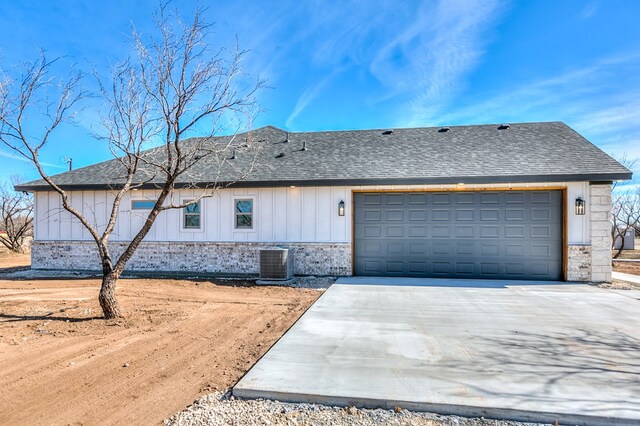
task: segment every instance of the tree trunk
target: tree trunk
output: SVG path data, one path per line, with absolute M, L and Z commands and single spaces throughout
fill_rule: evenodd
M 617 259 L 621 254 L 624 248 L 625 240 L 623 236 L 620 236 L 620 246 L 617 250 L 617 252 L 613 255 L 613 259 Z M 615 244 L 615 239 L 614 241 L 614 246 Z
M 99 302 L 104 314 L 105 319 L 123 318 L 123 314 L 117 301 L 115 295 L 116 287 L 116 283 L 119 277 L 114 271 L 103 274 L 102 284 L 99 295 Z

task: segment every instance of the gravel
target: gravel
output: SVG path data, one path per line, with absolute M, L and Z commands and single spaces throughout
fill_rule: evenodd
M 613 279 L 611 283 L 590 283 L 590 285 L 601 288 L 605 289 L 616 290 L 640 290 L 640 285 L 632 283 L 625 281 Z
M 42 279 L 74 278 L 99 277 L 100 273 L 90 273 L 77 271 L 57 270 L 41 270 L 31 269 L 28 267 L 23 267 L 4 272 L 0 272 L 0 279 L 17 280 Z
M 13 279 L 18 280 L 41 279 L 65 279 L 94 277 L 101 278 L 100 272 L 75 271 L 69 270 L 35 270 L 28 267 L 19 267 L 6 271 L 0 271 L 0 279 Z M 336 277 L 326 276 L 319 277 L 313 276 L 295 277 L 294 282 L 282 285 L 289 287 L 322 290 L 326 290 L 336 281 Z M 221 278 L 210 278 L 209 280 L 214 283 L 225 283 L 229 285 L 233 285 L 250 286 L 255 285 L 255 279 Z M 195 280 L 199 281 L 203 278 L 198 276 L 189 277 L 185 276 L 178 279 Z M 127 278 L 131 276 L 136 276 L 125 273 L 122 278 Z
M 290 287 L 322 290 L 326 290 L 336 281 L 336 277 L 326 276 L 319 277 L 313 276 L 305 276 L 301 277 L 296 277 L 294 283 L 290 284 Z
M 453 426 L 474 426 L 481 425 L 504 426 L 522 426 L 535 424 L 479 418 L 469 418 L 454 416 L 443 416 L 431 413 L 412 412 L 398 407 L 394 410 L 333 407 L 316 404 L 294 403 L 286 403 L 270 400 L 246 400 L 235 398 L 228 392 L 214 392 L 199 399 L 185 410 L 164 421 L 166 426 L 235 425 L 282 425 L 293 426 L 297 425 L 340 426 L 380 425 Z

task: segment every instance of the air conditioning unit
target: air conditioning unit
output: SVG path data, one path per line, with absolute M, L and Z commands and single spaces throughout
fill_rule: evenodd
M 292 250 L 285 248 L 272 248 L 260 250 L 260 280 L 289 280 L 293 278 L 294 272 L 294 259 Z

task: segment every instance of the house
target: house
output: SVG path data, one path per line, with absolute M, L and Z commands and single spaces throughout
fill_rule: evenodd
M 611 279 L 610 203 L 612 181 L 631 179 L 631 172 L 562 122 L 503 124 L 381 130 L 289 132 L 267 125 L 249 133 L 261 145 L 256 168 L 247 178 L 188 209 L 163 211 L 127 268 L 139 271 L 178 271 L 231 274 L 257 274 L 260 248 L 284 246 L 294 249 L 296 275 L 347 275 L 602 281 Z M 19 185 L 15 189 L 35 192 L 35 237 L 32 247 L 32 267 L 38 269 L 100 269 L 95 246 L 86 230 L 60 206 L 60 197 L 39 180 Z M 54 176 L 57 183 L 72 193 L 72 203 L 99 226 L 104 226 L 111 196 L 110 190 L 119 180 L 113 160 Z M 152 180 L 123 200 L 117 226 L 111 240 L 116 253 L 141 225 L 155 192 Z M 191 170 L 188 180 L 178 184 L 180 200 L 199 195 L 198 187 L 212 182 L 218 168 L 204 160 Z M 248 162 L 241 150 L 230 162 Z M 218 175 L 221 182 L 228 178 L 225 169 Z

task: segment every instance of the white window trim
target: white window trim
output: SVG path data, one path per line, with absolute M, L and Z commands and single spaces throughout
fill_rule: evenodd
M 186 227 L 185 224 L 185 214 L 184 207 L 179 209 L 180 219 L 180 232 L 193 232 L 200 233 L 205 231 L 205 217 L 204 213 L 205 209 L 205 204 L 204 202 L 205 198 L 201 198 L 199 201 L 200 205 L 200 227 L 196 228 Z M 197 198 L 197 196 L 193 196 L 191 197 L 187 196 L 185 197 L 181 197 L 180 199 L 181 205 L 189 201 Z
M 257 232 L 257 228 L 256 213 L 257 213 L 256 206 L 256 196 L 233 196 L 232 199 L 232 207 L 231 228 L 234 233 L 250 233 Z M 236 228 L 236 202 L 243 200 L 252 200 L 252 228 Z

